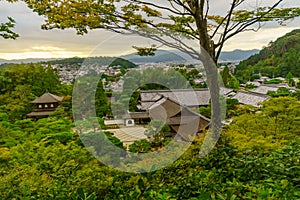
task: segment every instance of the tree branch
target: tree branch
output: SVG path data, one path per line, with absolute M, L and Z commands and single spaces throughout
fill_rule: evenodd
M 236 29 L 237 30 L 227 36 L 225 39 L 225 41 L 239 33 L 245 31 L 245 29 L 246 29 L 250 26 L 258 22 L 262 19 L 267 15 L 283 1 L 284 0 L 280 0 L 277 2 L 265 12 L 261 15 L 257 17 L 251 19 L 241 23 L 239 24 L 238 22 L 239 27 L 237 26 L 235 26 L 232 30 Z
M 226 36 L 228 32 L 227 33 L 230 24 L 232 15 L 235 7 L 236 7 L 236 3 L 240 0 L 233 0 L 231 7 L 228 14 L 227 20 L 223 34 L 221 36 L 222 40 L 221 38 L 220 48 L 219 46 L 217 53 L 216 54 L 216 59 L 217 61 L 219 57 L 225 41 Z

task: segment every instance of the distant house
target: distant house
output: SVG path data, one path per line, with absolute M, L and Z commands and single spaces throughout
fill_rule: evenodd
M 299 78 L 293 78 L 293 80 L 296 84 L 297 83 L 299 82 Z
M 262 94 L 267 94 L 268 91 L 277 91 L 280 87 L 284 87 L 289 89 L 289 86 L 286 84 L 263 84 L 257 87 L 257 88 L 252 90 L 252 92 L 254 92 Z
M 239 103 L 246 105 L 251 105 L 255 107 L 260 107 L 259 103 L 261 103 L 269 99 L 270 97 L 267 95 L 254 92 L 249 92 L 241 90 L 237 92 L 235 96 L 231 97 L 234 99 L 236 99 L 240 102 Z
M 59 104 L 63 99 L 64 98 L 50 93 L 46 93 L 44 94 L 33 101 L 30 103 L 35 104 L 36 108 L 30 113 L 26 115 L 28 116 L 26 117 L 39 118 L 47 117 L 58 108 Z
M 127 126 L 134 126 L 136 124 L 148 124 L 151 120 L 149 116 L 149 113 L 147 112 L 129 112 L 123 116 L 124 124 Z
M 253 86 L 258 87 L 262 84 L 260 82 L 256 81 L 250 81 L 245 84 L 246 85 L 255 85 Z
M 260 79 L 256 79 L 253 81 L 260 82 L 261 84 L 267 81 L 271 80 L 271 78 L 265 76 L 261 76 Z

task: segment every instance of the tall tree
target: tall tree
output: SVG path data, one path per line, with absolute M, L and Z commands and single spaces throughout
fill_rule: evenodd
M 58 29 L 75 28 L 78 34 L 87 34 L 89 29 L 104 29 L 123 34 L 135 34 L 152 39 L 166 46 L 177 49 L 188 54 L 193 58 L 201 60 L 205 68 L 208 77 L 207 80 L 210 89 L 212 100 L 212 136 L 217 135 L 221 127 L 221 122 L 220 117 L 221 109 L 219 93 L 218 73 L 214 64 L 217 60 L 226 41 L 238 34 L 245 31 L 260 29 L 263 22 L 272 21 L 277 21 L 281 24 L 300 15 L 300 8 L 297 7 L 291 8 L 284 7 L 280 9 L 280 4 L 285 2 L 285 0 L 276 0 L 265 2 L 258 7 L 256 1 L 254 6 L 251 5 L 252 0 L 233 0 L 227 1 L 228 11 L 222 15 L 213 13 L 211 9 L 215 1 L 205 0 L 163 0 L 159 1 L 131 0 L 103 0 L 99 1 L 87 0 L 69 1 L 71 0 L 45 0 L 41 1 L 37 0 L 22 0 L 35 12 L 47 18 L 42 28 L 47 29 L 60 28 Z M 150 48 L 143 48 L 135 47 L 141 54 L 145 53 L 151 55 L 156 48 L 152 44 Z M 186 40 L 196 40 L 199 44 L 199 48 L 194 48 L 188 44 Z
M 208 0 L 165 0 L 161 1 L 125 0 L 121 1 L 117 0 L 104 0 L 100 1 L 84 0 L 75 1 L 63 0 L 59 1 L 53 0 L 34 1 L 30 0 L 22 0 L 35 12 L 46 17 L 46 22 L 41 28 L 48 29 L 58 28 L 62 29 L 69 28 L 75 28 L 78 34 L 84 34 L 88 32 L 88 29 L 106 29 L 123 34 L 137 34 L 151 38 L 168 46 L 174 47 L 196 55 L 193 49 L 184 43 L 181 39 L 183 37 L 198 40 L 203 49 L 207 51 L 216 62 L 226 41 L 238 34 L 245 31 L 260 29 L 263 22 L 272 21 L 277 21 L 281 24 L 300 15 L 300 8 L 294 7 L 295 8 L 279 7 L 287 0 L 274 0 L 257 7 L 257 3 L 250 0 L 231 0 L 223 5 L 229 10 L 222 15 L 214 13 L 210 10 L 215 2 Z M 154 49 L 152 45 L 149 50 Z M 253 7 L 250 3 L 254 3 Z

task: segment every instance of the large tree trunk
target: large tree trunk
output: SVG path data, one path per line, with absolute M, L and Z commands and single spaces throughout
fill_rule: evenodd
M 203 64 L 207 77 L 207 81 L 210 92 L 211 97 L 212 113 L 211 117 L 210 132 L 211 135 L 205 139 L 204 145 L 201 147 L 200 156 L 204 156 L 210 152 L 210 151 L 215 145 L 220 136 L 221 129 L 222 125 L 222 114 L 220 98 L 220 83 L 217 66 L 216 65 L 217 62 L 215 54 L 215 46 L 208 33 L 207 25 L 207 21 L 204 15 L 204 7 L 205 1 L 203 0 L 197 1 L 199 0 L 193 0 L 188 2 L 191 9 L 194 13 L 196 24 L 200 39 L 199 38 L 200 50 L 200 54 L 199 58 Z

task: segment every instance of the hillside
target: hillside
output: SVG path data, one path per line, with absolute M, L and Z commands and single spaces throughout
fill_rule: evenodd
M 246 80 L 252 75 L 261 73 L 263 76 L 276 77 L 284 77 L 290 72 L 296 77 L 300 77 L 300 29 L 297 29 L 279 38 L 274 42 L 270 42 L 268 46 L 262 49 L 259 53 L 252 56 L 246 60 L 242 61 L 237 67 L 235 73 L 239 79 Z
M 136 68 L 137 66 L 137 65 L 125 59 L 121 58 L 117 58 L 112 61 L 114 62 L 111 62 L 109 66 L 111 67 L 116 66 L 121 66 L 126 69 L 132 68 Z
M 177 50 L 158 50 L 155 52 L 155 56 L 150 56 L 146 57 L 144 56 L 140 56 L 135 53 L 123 56 L 121 57 L 135 63 L 163 63 L 167 62 L 184 63 L 199 63 L 199 61 L 191 58 L 190 56 Z M 236 50 L 224 52 L 221 53 L 220 57 L 219 62 L 232 62 L 244 60 L 255 54 L 259 52 L 259 50 L 255 49 L 251 50 Z
M 129 68 L 133 68 L 137 67 L 135 64 L 125 59 L 113 57 L 93 57 L 85 58 L 77 57 L 71 57 L 73 58 L 68 58 L 60 59 L 62 58 L 53 59 L 55 58 L 49 59 L 32 59 L 12 60 L 8 60 L 0 59 L 0 67 L 4 67 L 9 64 L 30 63 L 39 63 L 55 65 L 76 66 L 74 65 L 79 66 L 82 64 L 89 65 L 93 65 L 95 64 L 101 66 L 115 66 L 119 65 L 126 69 Z
M 0 65 L 3 64 L 7 63 L 8 64 L 12 64 L 10 63 L 14 64 L 29 63 L 33 63 L 46 62 L 60 59 L 62 58 L 34 58 L 18 59 L 8 60 L 0 58 Z

